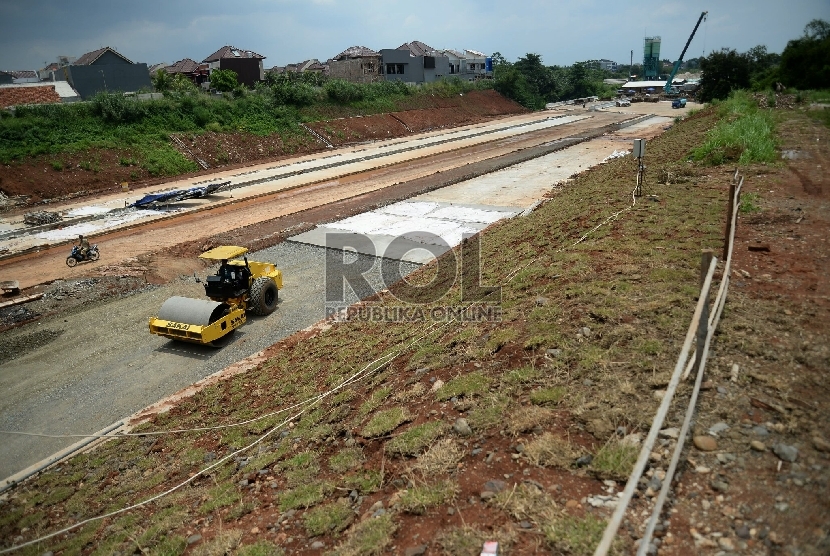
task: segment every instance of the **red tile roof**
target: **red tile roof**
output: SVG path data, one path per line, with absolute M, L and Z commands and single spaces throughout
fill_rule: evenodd
M 61 103 L 61 98 L 56 91 L 54 86 L 44 86 L 42 87 L 0 87 L 0 107 L 5 108 L 13 106 L 29 104 L 42 104 Z
M 120 57 L 132 65 L 134 63 L 110 47 L 105 47 L 100 49 L 84 54 L 72 63 L 72 65 L 90 65 L 95 62 L 98 58 L 106 52 L 109 51 Z
M 175 63 L 165 67 L 165 70 L 169 73 L 192 73 L 197 71 L 199 67 L 199 63 L 189 58 L 186 58 Z
M 223 58 L 247 58 L 264 59 L 265 57 L 254 52 L 237 48 L 232 46 L 225 46 L 203 60 L 203 62 L 209 62 L 216 61 Z
M 405 43 L 397 48 L 399 50 L 409 50 L 413 56 L 433 56 L 436 54 L 436 50 L 428 45 L 419 41 L 413 41 L 408 43 Z

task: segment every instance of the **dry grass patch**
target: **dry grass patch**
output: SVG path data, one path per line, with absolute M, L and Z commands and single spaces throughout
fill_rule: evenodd
M 530 400 L 533 404 L 540 405 L 556 405 L 565 397 L 565 389 L 561 387 L 553 387 L 551 388 L 542 388 L 531 392 L 530 396 Z
M 427 390 L 425 384 L 418 382 L 406 390 L 397 393 L 393 395 L 393 399 L 398 403 L 407 403 L 420 398 L 425 394 Z
M 500 492 L 493 498 L 489 500 L 490 504 L 504 511 L 513 518 L 517 520 L 528 520 L 537 523 L 542 523 L 552 517 L 555 510 L 556 504 L 552 497 L 536 486 L 528 483 L 517 484 L 511 489 L 506 489 Z
M 491 381 L 490 377 L 478 371 L 475 371 L 452 379 L 439 388 L 436 392 L 436 397 L 438 401 L 445 401 L 455 397 L 482 395 L 488 391 Z
M 485 429 L 499 425 L 503 422 L 504 416 L 511 405 L 511 399 L 502 395 L 495 395 L 484 398 L 477 403 L 475 408 L 469 411 L 466 418 L 471 428 L 477 431 L 481 431 Z
M 413 418 L 410 412 L 405 407 L 396 407 L 376 413 L 373 417 L 361 431 L 361 435 L 366 438 L 372 438 L 388 434 L 402 424 L 409 421 Z
M 536 406 L 523 406 L 511 412 L 507 419 L 506 429 L 511 435 L 516 435 L 543 427 L 553 419 L 554 413 L 548 409 Z
M 399 492 L 397 499 L 397 506 L 403 511 L 410 513 L 419 515 L 423 514 L 430 508 L 450 502 L 454 499 L 459 490 L 458 484 L 454 481 L 448 480 L 444 480 L 436 483 L 417 485 L 413 487 Z
M 555 554 L 566 554 L 576 556 L 592 556 L 601 539 L 606 526 L 606 522 L 590 514 L 586 514 L 582 517 L 566 516 L 551 519 L 542 528 L 547 542 Z M 612 547 L 611 554 L 620 554 L 619 541 Z
M 210 540 L 197 546 L 192 553 L 195 556 L 224 556 L 227 554 L 233 554 L 240 545 L 243 536 L 243 532 L 238 530 L 230 529 L 219 532 L 217 536 Z
M 568 468 L 579 455 L 579 450 L 568 440 L 560 438 L 550 433 L 546 433 L 528 442 L 523 453 L 533 465 L 547 467 L 555 466 L 557 467 Z
M 330 457 L 328 463 L 329 467 L 333 472 L 341 474 L 352 469 L 359 467 L 365 459 L 361 448 L 357 447 L 346 447 Z
M 354 518 L 354 513 L 347 502 L 338 501 L 331 503 L 322 505 L 310 510 L 303 515 L 303 522 L 306 530 L 310 536 L 316 536 L 331 533 L 338 533 L 342 531 L 351 524 Z
M 446 423 L 439 421 L 432 421 L 415 426 L 405 431 L 386 443 L 384 447 L 385 452 L 390 455 L 405 456 L 415 456 L 419 454 L 437 439 L 445 433 L 448 427 Z
M 609 439 L 596 454 L 591 464 L 591 471 L 600 478 L 625 481 L 631 473 L 638 456 L 640 448 L 632 443 L 626 442 L 615 436 Z
M 386 514 L 375 518 L 369 518 L 356 524 L 348 531 L 346 540 L 334 550 L 333 554 L 340 556 L 375 556 L 383 553 L 388 545 L 392 542 L 392 538 L 397 528 L 391 514 Z
M 453 438 L 447 438 L 439 441 L 434 444 L 422 455 L 417 460 L 411 467 L 412 470 L 420 472 L 424 477 L 430 477 L 440 473 L 446 473 L 451 472 L 457 469 L 457 464 L 464 458 L 464 451 Z

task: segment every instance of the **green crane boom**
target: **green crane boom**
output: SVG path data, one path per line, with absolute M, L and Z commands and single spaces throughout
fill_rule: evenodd
M 694 36 L 702 21 L 706 18 L 708 11 L 703 11 L 700 16 L 677 61 L 675 61 L 671 72 L 664 88 L 666 94 L 670 93 L 673 79 L 679 70 L 686 52 Z

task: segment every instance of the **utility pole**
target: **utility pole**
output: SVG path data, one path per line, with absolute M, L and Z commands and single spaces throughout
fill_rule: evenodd
M 630 53 L 630 57 L 629 76 L 629 81 L 633 80 L 632 79 L 633 63 L 633 50 L 631 50 Z

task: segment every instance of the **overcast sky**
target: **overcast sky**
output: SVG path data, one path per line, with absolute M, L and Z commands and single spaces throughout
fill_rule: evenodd
M 0 70 L 40 69 L 61 55 L 77 56 L 108 45 L 134 62 L 171 63 L 187 57 L 199 62 L 226 44 L 262 54 L 265 68 L 315 58 L 323 61 L 356 44 L 374 49 L 392 48 L 417 39 L 435 48 L 472 49 L 489 54 L 499 51 L 511 62 L 530 52 L 540 54 L 546 65 L 569 65 L 578 61 L 605 58 L 627 64 L 633 49 L 635 62 L 642 62 L 643 36 L 662 36 L 661 58 L 676 60 L 702 11 L 709 10 L 709 17 L 700 27 L 686 55 L 687 60 L 727 46 L 743 52 L 756 45 L 765 45 L 769 52 L 781 53 L 788 40 L 801 36 L 808 21 L 818 18 L 830 21 L 830 0 L 720 0 L 716 2 L 661 0 L 638 2 L 627 0 L 572 0 L 565 2 L 534 0 L 360 0 L 145 0 L 141 1 L 99 0 L 59 1 L 39 0 L 0 0 Z

